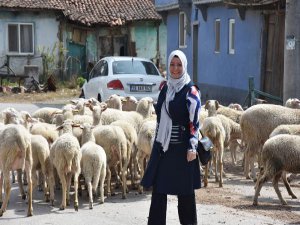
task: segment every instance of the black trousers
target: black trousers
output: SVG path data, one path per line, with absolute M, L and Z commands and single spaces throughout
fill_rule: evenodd
M 197 223 L 197 216 L 196 209 L 195 194 L 191 194 L 193 195 L 178 195 L 178 212 L 180 223 L 180 224 L 185 225 L 196 225 Z M 148 221 L 148 225 L 166 225 L 166 221 L 167 201 L 167 194 L 153 193 L 152 194 L 151 203 Z

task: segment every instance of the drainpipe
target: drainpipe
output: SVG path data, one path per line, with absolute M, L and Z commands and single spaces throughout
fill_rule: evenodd
M 157 38 L 156 53 L 156 65 L 158 69 L 160 65 L 160 48 L 159 35 L 160 37 L 159 32 L 159 25 L 161 24 L 157 23 L 156 22 L 157 26 Z
M 284 62 L 284 67 L 283 100 L 284 104 L 288 98 L 300 98 L 300 90 L 299 86 L 300 80 L 300 66 L 299 62 L 300 54 L 300 25 L 299 27 L 300 21 L 300 0 L 286 0 L 286 6 L 285 29 L 285 39 Z

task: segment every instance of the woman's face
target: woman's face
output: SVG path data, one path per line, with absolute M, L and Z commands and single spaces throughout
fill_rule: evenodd
M 181 60 L 177 57 L 175 57 L 177 56 L 173 57 L 170 63 L 170 70 L 169 68 L 172 78 L 177 79 L 179 79 L 182 75 L 183 69 Z

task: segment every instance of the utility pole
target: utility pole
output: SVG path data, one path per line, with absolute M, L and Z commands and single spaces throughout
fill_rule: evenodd
M 285 41 L 284 60 L 283 97 L 284 104 L 288 98 L 300 98 L 300 25 L 299 27 L 300 21 L 300 0 L 286 0 L 286 6 L 285 29 Z

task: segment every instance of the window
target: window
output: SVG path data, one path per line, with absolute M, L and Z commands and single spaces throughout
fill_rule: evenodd
M 230 19 L 229 22 L 229 54 L 234 54 L 235 52 L 235 45 L 234 47 L 235 37 L 234 39 L 235 35 L 235 21 L 234 19 Z
M 126 61 L 128 60 L 123 60 L 121 61 L 114 61 L 112 65 L 113 69 L 113 73 L 114 75 L 127 74 L 134 74 L 153 75 L 159 75 L 159 74 L 154 64 L 151 62 L 135 60 Z
M 22 54 L 33 54 L 34 52 L 34 41 L 33 28 L 33 24 L 29 23 L 14 23 L 12 24 L 8 24 L 8 51 L 9 53 Z
M 179 15 L 179 47 L 183 48 L 186 47 L 186 16 L 184 12 L 180 12 Z
M 103 60 L 104 61 L 100 61 L 94 68 L 91 72 L 90 77 L 90 79 L 93 78 L 100 76 L 107 76 L 108 74 L 108 65 L 107 61 Z
M 215 22 L 215 53 L 220 53 L 220 19 L 216 19 Z

